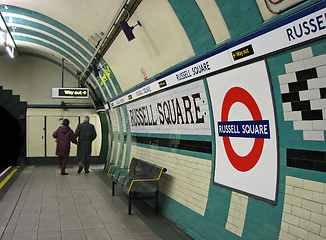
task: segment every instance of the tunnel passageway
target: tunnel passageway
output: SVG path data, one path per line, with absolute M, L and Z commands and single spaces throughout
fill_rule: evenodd
M 7 110 L 0 106 L 0 136 L 0 173 L 4 170 L 9 166 L 17 165 L 20 156 L 24 141 L 23 135 L 23 131 L 19 125 L 17 121 Z

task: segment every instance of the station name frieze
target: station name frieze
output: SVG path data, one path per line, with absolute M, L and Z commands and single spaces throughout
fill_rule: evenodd
M 205 123 L 204 113 L 201 111 L 200 106 L 202 100 L 199 92 L 194 94 L 183 96 L 182 97 L 166 100 L 154 104 L 142 106 L 137 108 L 129 109 L 130 122 L 132 126 L 144 126 L 167 125 L 196 124 L 200 124 Z

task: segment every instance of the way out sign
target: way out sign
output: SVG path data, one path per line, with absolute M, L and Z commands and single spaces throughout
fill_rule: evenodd
M 261 198 L 271 202 L 275 202 L 277 193 L 278 161 L 278 153 L 274 109 L 267 69 L 264 61 L 255 63 L 213 76 L 207 79 L 211 98 L 214 121 L 216 149 L 215 162 L 214 183 L 225 186 L 234 190 Z

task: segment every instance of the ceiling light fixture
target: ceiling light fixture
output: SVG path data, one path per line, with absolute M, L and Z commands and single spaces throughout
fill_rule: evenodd
M 0 11 L 0 26 L 1 36 L 0 40 L 4 45 L 6 49 L 6 50 L 11 58 L 14 58 L 15 54 L 16 45 L 7 26 L 1 13 Z

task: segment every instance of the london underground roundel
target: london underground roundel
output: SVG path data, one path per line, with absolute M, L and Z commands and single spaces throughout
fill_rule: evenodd
M 234 150 L 232 146 L 230 141 L 230 137 L 223 135 L 223 141 L 225 148 L 226 153 L 231 163 L 237 170 L 242 171 L 249 171 L 255 166 L 259 159 L 261 155 L 263 148 L 264 142 L 264 138 L 255 138 L 254 144 L 252 149 L 248 155 L 244 156 L 239 156 Z M 242 88 L 236 87 L 230 89 L 225 96 L 222 107 L 222 114 L 221 119 L 223 123 L 228 122 L 228 115 L 231 107 L 234 103 L 239 102 L 243 103 L 249 110 L 252 116 L 254 121 L 261 121 L 262 117 L 259 109 L 257 104 L 251 95 L 247 91 Z M 240 130 L 242 133 L 246 133 L 244 125 L 240 124 Z M 258 123 L 258 133 L 261 133 L 260 129 L 264 129 Z M 250 129 L 250 133 L 255 133 L 255 127 Z M 239 132 L 239 127 L 236 128 Z
M 267 69 L 264 61 L 261 61 L 209 77 L 207 81 L 211 99 L 214 120 L 215 138 L 215 158 L 214 183 L 220 185 L 270 201 L 274 202 L 276 198 L 278 162 L 278 153 L 274 109 Z

